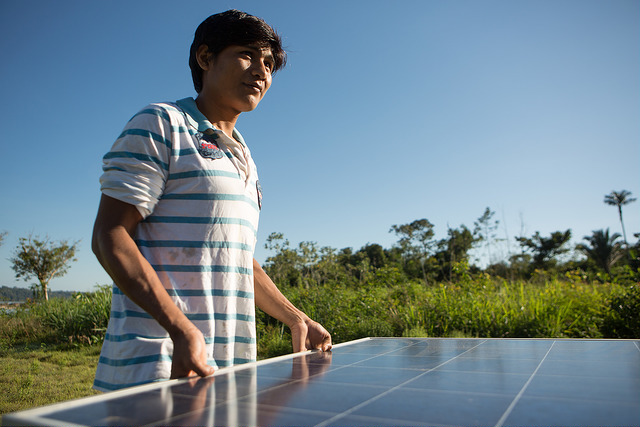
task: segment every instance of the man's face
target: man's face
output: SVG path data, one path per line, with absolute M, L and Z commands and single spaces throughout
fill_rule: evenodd
M 274 60 L 270 49 L 253 46 L 229 46 L 220 52 L 215 58 L 211 57 L 204 64 L 200 62 L 201 68 L 203 68 L 203 88 L 200 95 L 205 97 L 223 111 L 231 111 L 237 114 L 255 109 L 271 85 Z M 206 46 L 201 47 L 206 53 Z

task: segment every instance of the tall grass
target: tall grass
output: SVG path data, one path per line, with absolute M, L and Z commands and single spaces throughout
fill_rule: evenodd
M 387 276 L 395 276 L 393 271 L 380 271 L 377 277 L 357 288 L 346 286 L 336 283 L 307 288 L 290 288 L 283 290 L 288 298 L 310 316 L 324 325 L 332 334 L 335 343 L 370 336 L 478 337 L 531 338 L 640 338 L 640 288 L 638 284 L 627 286 L 610 283 L 591 283 L 570 275 L 560 278 L 541 278 L 531 281 L 507 281 L 482 274 L 472 277 L 464 271 L 457 283 L 440 283 L 429 286 L 419 282 L 390 283 Z M 286 332 L 279 330 L 270 319 L 262 319 L 269 327 L 262 328 L 260 339 L 269 343 L 275 349 L 284 346 L 278 343 L 287 339 Z
M 419 336 L 442 337 L 460 336 L 481 337 L 503 337 L 640 338 L 640 288 L 638 284 L 628 285 L 588 282 L 576 275 L 557 278 L 540 278 L 530 281 L 509 281 L 493 278 L 483 273 L 472 277 L 463 268 L 456 283 L 440 283 L 428 286 L 418 281 L 399 282 L 393 268 L 381 268 L 372 279 L 356 287 L 335 283 L 306 287 L 293 287 L 282 289 L 286 296 L 298 307 L 329 330 L 336 343 L 369 336 Z M 111 287 L 100 287 L 94 292 L 76 295 L 70 299 L 58 299 L 25 305 L 12 314 L 0 314 L 0 344 L 7 347 L 44 343 L 95 344 L 103 340 L 110 311 Z M 268 357 L 290 351 L 289 331 L 280 323 L 257 311 L 258 357 Z
M 111 303 L 111 286 L 99 286 L 96 291 L 87 293 L 76 293 L 70 299 L 53 298 L 48 301 L 26 303 L 20 306 L 15 313 L 5 313 L 0 315 L 0 343 L 9 346 L 37 344 L 57 344 L 61 343 L 84 344 L 94 344 L 103 340 L 110 313 Z

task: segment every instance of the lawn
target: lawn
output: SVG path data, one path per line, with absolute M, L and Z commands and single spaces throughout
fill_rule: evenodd
M 4 396 L 0 401 L 0 414 L 17 411 L 52 403 L 99 394 L 91 388 L 99 356 L 100 346 L 81 346 L 76 348 L 52 347 L 44 346 L 36 349 L 22 348 L 4 349 L 0 350 L 0 388 Z

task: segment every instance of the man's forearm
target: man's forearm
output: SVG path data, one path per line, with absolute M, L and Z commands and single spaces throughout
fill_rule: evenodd
M 136 207 L 104 195 L 101 199 L 92 237 L 92 248 L 98 260 L 121 291 L 135 303 L 148 313 L 162 325 L 172 337 L 190 327 L 194 327 L 173 301 L 164 288 L 155 271 L 143 256 L 132 238 L 138 225 L 142 218 Z
M 273 317 L 281 321 L 290 327 L 297 323 L 309 320 L 307 316 L 293 305 L 280 291 L 254 258 L 253 264 L 255 297 L 256 305 L 263 311 Z
M 120 290 L 135 303 L 152 316 L 172 337 L 189 327 L 193 326 L 183 313 L 175 304 L 160 281 L 155 271 L 142 255 L 133 241 L 125 230 L 116 228 L 105 233 L 99 237 L 98 248 L 96 255 L 99 261 L 114 281 Z

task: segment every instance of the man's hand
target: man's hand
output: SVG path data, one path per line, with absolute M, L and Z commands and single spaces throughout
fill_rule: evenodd
M 304 322 L 300 322 L 290 326 L 292 337 L 293 352 L 301 352 L 306 350 L 319 349 L 322 351 L 329 351 L 332 347 L 331 336 L 321 324 L 309 319 Z
M 291 330 L 292 338 L 293 352 L 299 352 L 314 349 L 320 349 L 323 351 L 328 351 L 332 348 L 331 336 L 323 326 L 312 320 L 305 314 L 294 306 L 280 291 L 262 268 L 258 262 L 254 259 L 253 265 L 255 297 L 256 305 L 265 312 L 271 316 L 285 323 Z
M 205 340 L 202 334 L 196 327 L 192 327 L 184 333 L 172 338 L 174 346 L 172 362 L 171 379 L 198 375 L 203 377 L 208 376 L 214 373 L 214 368 L 207 364 L 207 356 Z

